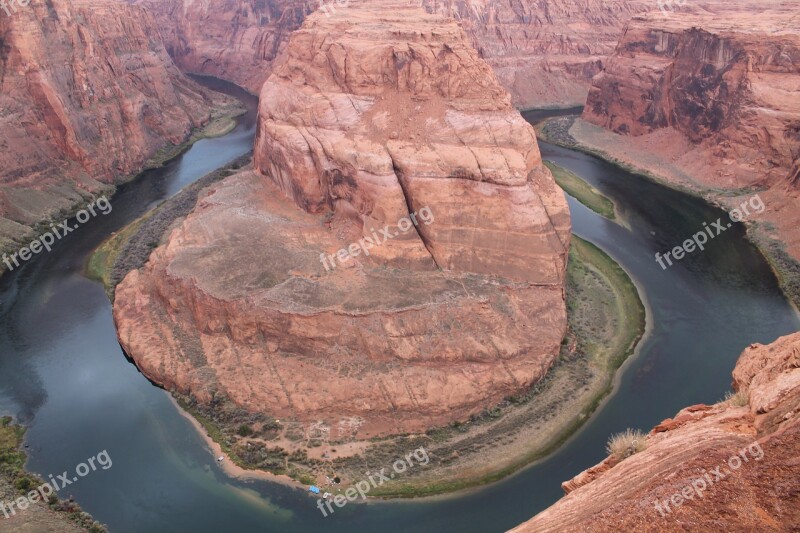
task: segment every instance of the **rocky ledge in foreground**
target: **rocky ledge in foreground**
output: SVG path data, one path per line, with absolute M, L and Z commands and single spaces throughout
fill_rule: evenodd
M 800 529 L 800 359 L 800 332 L 780 339 L 769 345 L 752 345 L 742 353 L 733 372 L 734 397 L 713 405 L 697 405 L 686 408 L 654 428 L 646 438 L 646 449 L 621 461 L 611 457 L 563 484 L 567 496 L 529 521 L 515 529 L 514 533 L 557 531 L 795 531 Z
M 191 395 L 205 406 L 226 399 L 249 411 L 298 422 L 331 440 L 422 431 L 476 413 L 543 378 L 557 355 L 566 327 L 564 280 L 571 225 L 565 197 L 541 162 L 533 130 L 512 107 L 509 97 L 453 21 L 398 1 L 355 2 L 330 17 L 314 13 L 290 39 L 285 58 L 262 89 L 254 169 L 236 174 L 210 190 L 143 269 L 131 272 L 117 288 L 114 313 L 121 343 L 145 374 L 168 389 Z M 373 246 L 353 246 L 364 239 L 378 240 Z M 414 213 L 419 225 L 400 222 Z

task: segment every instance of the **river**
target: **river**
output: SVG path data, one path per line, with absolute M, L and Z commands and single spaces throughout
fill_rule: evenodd
M 110 304 L 101 286 L 82 275 L 87 256 L 106 237 L 191 182 L 252 149 L 256 100 L 226 83 L 204 81 L 246 101 L 249 110 L 227 136 L 202 141 L 162 168 L 147 172 L 119 190 L 112 200 L 113 212 L 90 220 L 47 253 L 0 279 L 0 414 L 11 414 L 28 426 L 29 469 L 42 475 L 58 474 L 107 449 L 114 466 L 89 474 L 60 493 L 63 498 L 71 496 L 114 532 L 333 531 L 500 532 L 529 518 L 561 497 L 560 483 L 602 459 L 608 435 L 629 427 L 648 429 L 686 405 L 718 401 L 730 387 L 730 373 L 741 350 L 751 342 L 767 342 L 800 328 L 797 316 L 780 291 L 775 278 L 761 254 L 745 239 L 744 229 L 738 224 L 709 243 L 705 253 L 695 253 L 665 271 L 654 260 L 655 252 L 670 249 L 724 214 L 699 200 L 642 179 L 585 154 L 541 143 L 543 156 L 577 173 L 616 202 L 628 229 L 601 218 L 570 198 L 574 232 L 603 248 L 631 274 L 647 299 L 651 329 L 635 358 L 626 365 L 615 393 L 578 433 L 550 457 L 498 483 L 446 497 L 350 505 L 325 519 L 304 491 L 268 482 L 245 482 L 229 478 L 218 468 L 209 449 L 188 420 L 177 411 L 165 392 L 149 383 L 125 358 L 116 339 Z M 544 115 L 528 113 L 529 121 Z

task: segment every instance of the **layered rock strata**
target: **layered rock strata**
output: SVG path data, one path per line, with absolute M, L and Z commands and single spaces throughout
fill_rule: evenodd
M 594 78 L 582 119 L 630 138 L 630 145 L 640 151 L 652 151 L 691 179 L 682 185 L 708 191 L 753 188 L 761 190 L 767 206 L 766 220 L 773 224 L 795 259 L 800 259 L 800 210 L 796 209 L 798 198 L 797 175 L 800 162 L 800 24 L 795 15 L 799 2 L 773 4 L 771 10 L 754 15 L 753 11 L 728 11 L 723 13 L 651 15 L 634 18 L 625 31 L 615 52 L 605 63 L 604 70 Z
M 452 17 L 460 22 L 482 58 L 488 61 L 518 108 L 583 105 L 592 76 L 599 72 L 602 59 L 613 51 L 624 25 L 633 15 L 655 8 L 655 4 L 643 1 L 617 0 L 602 3 L 592 0 L 516 0 L 509 2 L 482 0 L 467 2 L 424 0 L 423 5 L 430 12 Z M 252 0 L 226 0 L 216 3 L 187 0 L 140 0 L 155 15 L 171 54 L 179 66 L 187 71 L 207 73 L 230 80 L 255 92 L 259 91 L 290 35 L 310 12 L 318 9 L 331 14 L 348 10 L 348 2 L 340 0 L 271 0 L 267 2 Z
M 729 13 L 722 19 L 707 15 L 698 16 L 689 14 L 637 17 L 627 27 L 614 54 L 606 61 L 604 71 L 594 78 L 583 115 L 584 119 L 618 133 L 639 138 L 665 129 L 689 142 L 691 149 L 677 162 L 706 183 L 731 188 L 784 180 L 800 154 L 800 35 L 797 23 L 780 14 L 762 14 L 755 19 L 747 13 Z
M 262 88 L 254 169 L 237 174 L 211 190 L 142 270 L 132 272 L 116 290 L 115 317 L 122 344 L 145 374 L 165 386 L 209 402 L 222 396 L 247 409 L 324 428 L 331 438 L 361 437 L 420 431 L 471 415 L 540 380 L 557 355 L 566 324 L 563 287 L 570 228 L 566 199 L 541 161 L 533 130 L 514 109 L 508 96 L 454 21 L 399 1 L 351 2 L 345 13 L 311 15 L 290 40 L 285 57 Z M 413 213 L 419 223 L 402 225 Z
M 800 351 L 800 333 L 778 339 L 770 345 L 752 345 L 743 352 L 733 372 L 733 385 L 738 394 L 732 399 L 715 404 L 688 407 L 653 429 L 647 437 L 647 449 L 621 461 L 610 458 L 563 484 L 568 494 L 554 505 L 512 531 L 516 533 L 558 531 L 661 531 L 682 530 L 705 531 L 793 531 L 800 528 Z
M 612 53 L 626 23 L 636 14 L 656 9 L 656 2 L 621 0 L 598 2 L 594 0 L 474 0 L 467 2 L 452 0 L 423 0 L 427 9 L 454 17 L 462 23 L 474 46 L 493 68 L 500 81 L 511 94 L 515 105 L 521 108 L 546 107 L 563 107 L 583 105 L 593 76 L 600 72 L 604 58 Z
M 32 2 L 26 7 L 16 4 L 10 16 L 0 12 L 0 148 L 0 248 L 9 249 L 31 235 L 31 227 L 59 211 L 69 209 L 119 179 L 133 174 L 165 144 L 181 144 L 193 129 L 208 120 L 212 99 L 205 91 L 178 71 L 161 43 L 151 17 L 142 9 L 117 2 L 77 0 L 73 1 L 55 0 L 49 3 Z
M 155 17 L 168 50 L 177 65 L 185 71 L 210 75 L 231 81 L 255 94 L 259 93 L 263 84 L 269 76 L 274 62 L 284 48 L 291 32 L 299 28 L 305 17 L 321 4 L 307 0 L 225 0 L 212 2 L 205 0 L 142 0 L 138 2 Z M 331 0 L 332 9 L 337 9 L 338 2 Z

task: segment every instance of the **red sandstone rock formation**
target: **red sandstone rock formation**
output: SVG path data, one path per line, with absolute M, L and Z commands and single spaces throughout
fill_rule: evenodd
M 257 95 L 270 74 L 273 63 L 285 46 L 291 32 L 299 28 L 306 16 L 320 5 L 309 0 L 235 0 L 209 1 L 181 0 L 142 0 L 138 2 L 155 16 L 168 50 L 177 65 L 185 71 L 210 75 L 232 81 Z M 335 0 L 329 0 L 335 9 Z
M 511 93 L 514 104 L 522 108 L 554 106 L 583 105 L 591 78 L 600 70 L 602 59 L 611 53 L 626 22 L 635 14 L 655 8 L 655 3 L 636 0 L 518 0 L 503 2 L 497 0 L 459 1 L 426 0 L 422 3 L 428 11 L 453 17 L 460 21 L 480 55 L 490 63 L 501 82 Z M 306 14 L 321 7 L 319 0 L 271 0 L 265 3 L 254 0 L 227 0 L 215 3 L 184 0 L 140 0 L 156 17 L 171 54 L 179 66 L 187 71 L 206 73 L 231 80 L 257 93 L 270 72 L 274 62 L 292 31 L 298 28 Z M 347 10 L 346 2 L 339 0 L 323 0 L 323 6 L 331 12 Z
M 800 333 L 780 338 L 768 346 L 752 345 L 742 354 L 733 373 L 734 388 L 748 400 L 748 405 L 739 407 L 733 399 L 713 405 L 688 407 L 658 426 L 647 436 L 648 449 L 619 462 L 608 459 L 563 485 L 568 494 L 554 505 L 512 531 L 516 533 L 560 531 L 794 531 L 800 529 L 800 375 L 800 337 Z M 707 480 L 705 490 L 697 479 Z M 713 472 L 719 466 L 722 479 Z M 673 497 L 684 491 L 688 496 Z M 698 490 L 691 489 L 695 481 Z
M 542 378 L 556 357 L 566 324 L 563 286 L 570 225 L 565 197 L 541 162 L 533 130 L 512 107 L 510 99 L 453 21 L 398 1 L 352 2 L 338 15 L 313 14 L 291 38 L 285 58 L 262 89 L 255 169 L 233 176 L 209 192 L 143 270 L 130 273 L 116 291 L 115 316 L 121 342 L 145 374 L 168 388 L 196 395 L 203 403 L 221 395 L 250 410 L 307 423 L 320 423 L 336 438 L 421 431 L 478 412 Z M 400 218 L 428 208 L 431 220 L 331 267 L 321 265 L 320 254 L 333 254 L 387 226 L 392 235 Z
M 800 154 L 800 36 L 797 30 L 800 26 L 781 14 L 762 14 L 754 18 L 748 13 L 726 13 L 725 17 L 684 15 L 636 17 L 627 27 L 614 54 L 605 63 L 604 71 L 593 80 L 583 118 L 620 134 L 642 136 L 667 128 L 691 141 L 693 148 L 680 162 L 706 183 L 728 187 L 739 187 L 763 182 L 772 183 L 787 176 L 792 163 Z
M 166 143 L 181 144 L 193 128 L 208 120 L 211 100 L 207 93 L 177 70 L 165 50 L 150 17 L 142 9 L 115 2 L 55 0 L 47 3 L 32 1 L 28 7 L 17 6 L 11 17 L 0 11 L 0 148 L 0 249 L 30 233 L 29 227 L 63 209 L 68 209 L 118 179 L 133 174 Z
M 481 56 L 492 66 L 501 82 L 512 95 L 514 104 L 521 108 L 583 105 L 592 77 L 600 71 L 603 59 L 612 53 L 624 26 L 633 15 L 656 8 L 656 2 L 623 0 L 598 1 L 594 0 L 470 0 L 423 0 L 428 9 L 452 16 L 461 22 Z
M 767 205 L 766 219 L 776 226 L 781 237 L 794 257 L 800 259 L 800 211 L 796 208 L 799 191 L 795 179 L 800 152 L 800 23 L 795 15 L 800 2 L 773 5 L 772 10 L 761 13 L 730 11 L 720 13 L 653 15 L 636 17 L 627 28 L 616 51 L 605 63 L 604 71 L 594 79 L 583 115 L 584 119 L 631 138 L 632 145 L 656 151 L 673 162 L 678 169 L 694 179 L 697 189 L 737 189 L 750 186 L 771 189 L 761 195 Z

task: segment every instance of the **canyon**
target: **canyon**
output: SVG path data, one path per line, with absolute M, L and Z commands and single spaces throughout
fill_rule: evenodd
M 518 108 L 575 106 L 584 104 L 592 76 L 600 71 L 602 59 L 613 51 L 624 24 L 635 14 L 656 8 L 649 2 L 629 0 L 611 0 L 603 3 L 592 0 L 547 0 L 502 2 L 498 0 L 481 0 L 468 2 L 425 0 L 421 3 L 427 11 L 454 18 L 461 24 L 480 56 L 492 66 L 500 82 L 511 93 L 513 102 Z M 307 0 L 227 0 L 216 3 L 187 0 L 139 0 L 156 19 L 168 49 L 177 64 L 186 71 L 210 74 L 230 80 L 258 94 L 292 31 L 298 28 L 308 14 L 323 5 L 329 14 L 347 12 L 348 3 L 336 0 L 315 1 Z
M 619 37 L 628 20 L 636 14 L 657 9 L 655 2 L 631 0 L 614 0 L 599 2 L 592 0 L 514 0 L 510 1 L 482 0 L 463 2 L 452 0 L 423 0 L 427 9 L 453 17 L 461 23 L 479 53 L 493 68 L 500 81 L 512 95 L 513 103 L 519 108 L 573 107 L 583 105 L 593 76 L 600 72 L 603 60 L 614 51 Z
M 659 531 L 680 529 L 723 530 L 793 531 L 800 527 L 800 491 L 796 483 L 800 475 L 800 334 L 792 334 L 767 345 L 753 344 L 742 353 L 733 372 L 733 386 L 737 395 L 713 405 L 696 405 L 687 407 L 654 428 L 646 437 L 646 449 L 621 460 L 613 455 L 562 485 L 567 495 L 545 511 L 511 531 L 517 533 L 556 531 L 609 531 L 630 530 Z
M 604 71 L 594 78 L 582 116 L 582 120 L 625 137 L 602 148 L 602 138 L 584 123 L 578 125 L 574 134 L 578 141 L 600 149 L 622 161 L 649 168 L 672 183 L 707 195 L 722 205 L 734 204 L 726 190 L 742 196 L 749 191 L 759 190 L 768 207 L 763 221 L 775 227 L 774 233 L 795 260 L 800 259 L 800 214 L 795 207 L 798 197 L 798 173 L 800 169 L 800 37 L 795 16 L 798 3 L 777 4 L 754 19 L 750 11 L 736 11 L 737 5 L 731 5 L 721 18 L 718 13 L 651 14 L 634 17 L 620 38 L 616 51 L 604 63 Z M 647 154 L 655 154 L 661 160 L 647 164 Z
M 145 268 L 130 273 L 116 289 L 114 315 L 121 343 L 143 373 L 167 389 L 189 395 L 206 405 L 223 398 L 242 408 L 319 430 L 332 440 L 419 432 L 472 415 L 541 380 L 557 355 L 565 330 L 564 276 L 571 233 L 566 199 L 541 161 L 532 127 L 520 117 L 487 63 L 481 60 L 456 22 L 400 2 L 355 2 L 330 17 L 315 12 L 291 38 L 284 57 L 262 89 L 253 167 L 230 177 L 204 194 L 195 210 L 152 255 Z M 431 218 L 330 270 L 319 259 L 348 246 L 427 208 Z
M 32 228 L 108 190 L 110 186 L 134 175 L 166 145 L 181 145 L 194 129 L 210 121 L 213 107 L 235 104 L 205 90 L 178 71 L 163 46 L 150 16 L 142 8 L 112 1 L 56 0 L 46 5 L 37 1 L 26 7 L 18 7 L 13 16 L 0 16 L 0 35 L 3 45 L 0 59 L 0 251 L 12 251 L 35 232 Z
M 0 252 L 18 246 L 41 223 L 126 180 L 191 137 L 192 132 L 235 104 L 197 85 L 180 70 L 226 78 L 261 96 L 253 161 L 203 191 L 192 213 L 175 221 L 142 267 L 129 273 L 114 293 L 113 318 L 121 347 L 146 377 L 204 412 L 237 419 L 247 433 L 241 447 L 282 446 L 291 452 L 330 443 L 356 458 L 369 440 L 427 433 L 474 418 L 543 382 L 557 361 L 567 329 L 566 274 L 571 228 L 568 204 L 542 160 L 534 131 L 515 108 L 586 106 L 569 131 L 579 143 L 635 166 L 647 154 L 645 169 L 665 168 L 665 180 L 727 207 L 758 191 L 768 208 L 756 227 L 800 260 L 800 211 L 796 210 L 800 169 L 800 42 L 793 2 L 773 3 L 753 17 L 755 3 L 699 2 L 659 15 L 651 2 L 424 0 L 418 7 L 401 0 L 330 2 L 326 11 L 305 0 L 156 1 L 52 0 L 0 18 L 0 148 Z M 611 456 L 562 484 L 566 497 L 513 531 L 745 528 L 776 531 L 800 528 L 797 484 L 800 390 L 800 333 L 746 348 L 733 371 L 734 396 L 713 405 L 689 405 L 646 435 L 646 449 L 623 459 Z M 708 488 L 702 498 L 684 498 L 664 515 L 655 507 L 755 443 L 764 454 Z
M 307 0 L 224 0 L 217 2 L 190 0 L 139 0 L 138 4 L 148 11 L 154 18 L 167 50 L 177 65 L 184 71 L 209 75 L 232 81 L 254 94 L 259 94 L 262 86 L 271 73 L 274 62 L 284 49 L 291 33 L 299 28 L 306 16 L 319 7 L 319 3 Z

